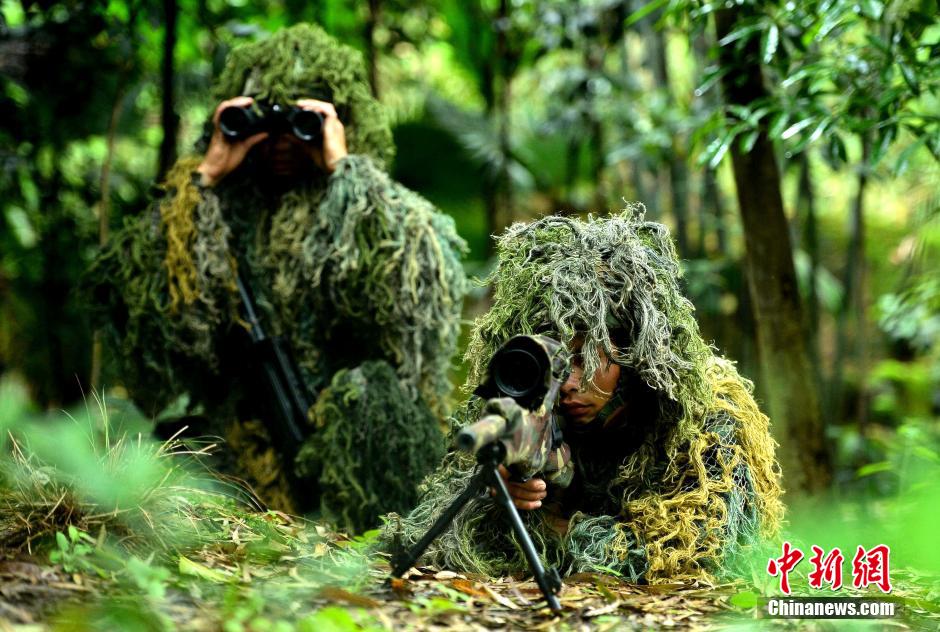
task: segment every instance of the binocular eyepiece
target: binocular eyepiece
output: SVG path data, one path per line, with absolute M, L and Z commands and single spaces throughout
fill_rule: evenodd
M 295 106 L 287 106 L 279 104 L 258 103 L 248 106 L 228 106 L 221 111 L 219 118 L 219 128 L 225 138 L 232 141 L 242 140 L 258 133 L 268 132 L 272 135 L 288 133 L 305 142 L 315 142 L 321 139 L 324 119 L 320 113 Z

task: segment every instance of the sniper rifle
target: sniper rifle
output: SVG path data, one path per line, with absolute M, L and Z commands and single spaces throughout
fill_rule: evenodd
M 563 583 L 556 569 L 543 567 L 531 538 L 509 494 L 498 468 L 501 464 L 508 468 L 512 481 L 523 481 L 539 474 L 559 487 L 568 487 L 574 474 L 569 447 L 565 444 L 554 409 L 560 390 L 570 373 L 570 354 L 559 342 L 546 336 L 519 335 L 512 338 L 499 349 L 490 361 L 487 378 L 474 393 L 488 399 L 482 418 L 458 432 L 455 447 L 477 456 L 478 467 L 465 490 L 444 511 L 423 537 L 409 551 L 399 552 L 393 561 L 393 577 L 400 577 L 415 564 L 426 549 L 448 526 L 469 501 L 494 489 L 496 502 L 505 510 L 539 587 L 552 611 L 561 610 L 557 596 Z
M 237 286 L 242 308 L 242 316 L 248 325 L 250 359 L 249 364 L 256 371 L 264 386 L 267 395 L 262 401 L 262 418 L 278 450 L 290 465 L 285 468 L 292 485 L 296 483 L 293 474 L 293 463 L 306 436 L 304 429 L 308 424 L 307 419 L 311 398 L 287 342 L 280 336 L 269 336 L 263 328 L 250 287 L 242 275 L 242 266 L 238 266 Z

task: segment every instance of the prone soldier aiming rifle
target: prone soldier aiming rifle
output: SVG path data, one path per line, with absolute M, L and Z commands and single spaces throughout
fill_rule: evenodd
M 559 421 L 554 409 L 561 388 L 570 374 L 570 354 L 559 342 L 546 336 L 519 335 L 512 338 L 499 349 L 490 361 L 487 379 L 476 389 L 475 394 L 488 399 L 483 415 L 479 420 L 461 430 L 456 437 L 456 448 L 477 456 L 478 468 L 464 492 L 450 504 L 413 549 L 398 554 L 393 561 L 393 576 L 400 577 L 416 562 L 427 548 L 447 527 L 468 502 L 492 487 L 497 502 L 506 512 L 538 585 L 551 609 L 560 610 L 557 594 L 562 586 L 557 569 L 543 567 L 530 537 L 510 496 L 498 468 L 506 465 L 512 480 L 523 482 L 539 474 L 559 487 L 568 487 L 573 477 L 570 449 L 563 439 Z

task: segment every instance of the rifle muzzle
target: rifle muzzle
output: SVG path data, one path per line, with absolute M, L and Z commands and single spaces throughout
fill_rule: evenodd
M 498 415 L 487 415 L 459 431 L 456 438 L 456 448 L 474 455 L 480 448 L 501 438 L 506 434 L 508 421 L 502 416 Z

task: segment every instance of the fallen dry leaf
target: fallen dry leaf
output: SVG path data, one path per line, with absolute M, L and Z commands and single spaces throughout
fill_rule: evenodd
M 616 611 L 620 608 L 622 602 L 618 600 L 603 607 L 586 611 L 583 615 L 585 617 L 595 617 L 612 613 Z
M 507 598 L 501 595 L 484 583 L 483 586 L 484 590 L 498 603 L 511 610 L 520 610 L 519 606 Z
M 319 591 L 318 596 L 331 601 L 338 601 L 359 607 L 370 608 L 375 608 L 379 606 L 380 602 L 367 596 L 356 594 L 341 588 L 328 586 Z
M 464 579 L 455 579 L 450 585 L 455 589 L 463 593 L 477 598 L 490 599 L 490 594 L 475 586 L 474 582 Z

